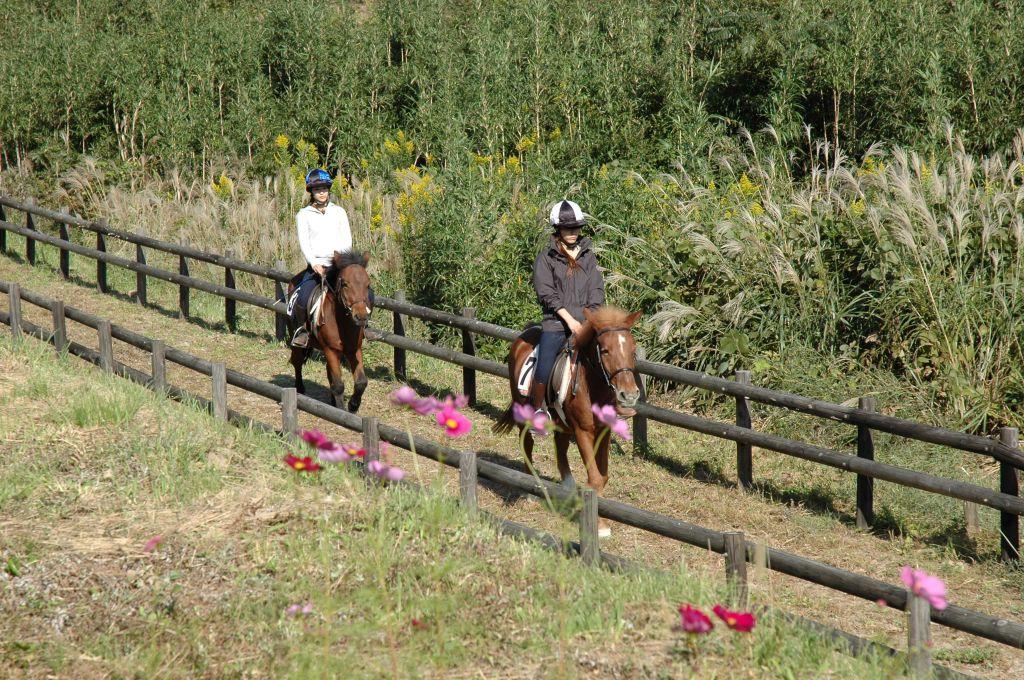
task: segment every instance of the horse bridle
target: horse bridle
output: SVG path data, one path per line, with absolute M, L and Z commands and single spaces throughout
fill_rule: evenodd
M 349 317 L 355 319 L 351 309 L 353 305 L 362 302 L 368 308 L 368 320 L 372 315 L 373 308 L 368 298 L 364 300 L 357 300 L 350 306 L 345 300 L 343 296 L 339 295 L 337 290 L 332 287 L 328 277 L 324 276 L 322 280 L 325 286 L 340 303 L 345 312 Z M 338 276 L 340 279 L 342 270 L 338 270 Z M 342 288 L 345 287 L 344 281 L 342 281 Z
M 599 337 L 606 333 L 623 333 L 621 332 L 631 333 L 631 329 L 627 327 L 612 327 L 599 330 L 595 334 L 594 338 L 597 354 L 597 361 L 608 387 L 614 389 L 612 381 L 619 373 L 628 372 L 633 372 L 635 376 L 635 368 L 624 367 L 620 368 L 609 374 L 602 357 L 600 344 L 596 342 Z

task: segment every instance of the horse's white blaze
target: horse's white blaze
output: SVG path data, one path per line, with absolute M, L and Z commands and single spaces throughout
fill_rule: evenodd
M 610 527 L 603 527 L 598 529 L 598 538 L 609 538 L 612 532 Z
M 619 338 L 618 338 L 620 346 L 620 351 L 624 352 L 625 354 L 625 339 L 624 335 L 619 335 Z

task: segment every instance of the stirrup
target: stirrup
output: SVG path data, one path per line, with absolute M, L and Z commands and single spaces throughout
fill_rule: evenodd
M 295 348 L 304 349 L 308 347 L 309 339 L 309 334 L 307 330 L 304 326 L 301 326 L 296 329 L 291 340 L 290 345 Z

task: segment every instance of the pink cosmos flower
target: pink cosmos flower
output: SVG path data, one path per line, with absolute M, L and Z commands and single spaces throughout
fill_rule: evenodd
M 318 452 L 318 457 L 320 461 L 328 464 L 345 463 L 349 462 L 352 457 L 347 451 L 345 446 L 334 444 L 329 448 L 321 448 Z
M 342 447 L 347 455 L 354 459 L 355 458 L 361 458 L 365 457 L 366 453 L 365 449 L 364 449 L 352 444 L 344 444 Z M 385 445 L 386 444 L 382 441 L 380 445 L 383 452 Z
M 417 400 L 418 396 L 414 390 L 408 385 L 403 385 L 393 392 L 391 393 L 390 398 L 393 404 L 398 405 L 409 406 Z
M 430 415 L 441 411 L 443 407 L 442 403 L 434 397 L 423 397 L 415 400 L 409 405 L 411 409 L 419 415 Z
M 310 456 L 300 458 L 292 454 L 288 454 L 283 460 L 290 467 L 299 472 L 304 472 L 308 473 L 320 471 L 321 466 L 314 462 Z
M 746 612 L 731 611 L 720 605 L 716 605 L 712 610 L 729 628 L 738 632 L 750 632 L 754 627 L 756 623 L 756 619 L 752 613 Z
M 293 604 L 285 609 L 285 614 L 291 618 L 300 614 L 305 615 L 309 615 L 315 611 L 311 602 L 307 602 L 304 604 Z
M 155 535 L 148 540 L 145 544 L 142 550 L 145 553 L 149 553 L 155 551 L 162 543 L 164 539 L 162 535 Z
M 468 404 L 468 396 L 463 394 L 461 395 L 453 396 L 449 396 L 445 398 L 444 403 L 445 405 L 452 404 L 455 408 L 460 409 L 465 408 Z
M 318 430 L 314 429 L 312 430 L 303 430 L 301 433 L 301 438 L 306 442 L 318 449 L 327 449 L 332 447 L 333 443 L 325 434 Z
M 946 593 L 947 593 L 946 585 L 941 578 L 928 574 L 921 570 L 913 569 L 909 566 L 903 566 L 901 573 L 901 580 L 912 593 L 927 600 L 934 609 L 941 611 L 947 607 Z
M 713 624 L 710 618 L 702 611 L 687 604 L 685 604 L 679 607 L 679 612 L 681 616 L 681 628 L 686 632 L 692 634 L 704 634 L 708 632 L 713 628 Z
M 604 424 L 610 429 L 612 433 L 627 441 L 632 439 L 628 426 L 625 420 L 619 418 L 614 407 L 610 405 L 603 405 L 593 404 L 591 409 L 598 421 Z
M 372 474 L 388 481 L 396 482 L 404 478 L 405 472 L 399 468 L 388 464 L 380 460 L 372 460 L 367 465 L 367 470 Z
M 532 405 L 524 403 L 513 403 L 512 408 L 512 412 L 515 422 L 520 423 L 530 422 L 535 412 L 535 410 Z
M 454 404 L 446 404 L 444 408 L 436 414 L 436 419 L 439 426 L 443 428 L 446 434 L 450 437 L 458 437 L 463 436 L 469 433 L 472 427 L 471 422 L 455 408 Z

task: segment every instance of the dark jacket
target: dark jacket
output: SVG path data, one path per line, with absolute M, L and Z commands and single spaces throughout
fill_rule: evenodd
M 584 323 L 583 308 L 594 309 L 604 304 L 604 282 L 589 238 L 583 237 L 579 242 L 580 249 L 577 261 L 581 268 L 570 277 L 567 275 L 568 261 L 557 247 L 556 239 L 552 236 L 547 245 L 536 257 L 533 272 L 533 285 L 543 312 L 542 330 L 547 331 L 569 331 L 555 311 L 563 307 L 579 322 Z

